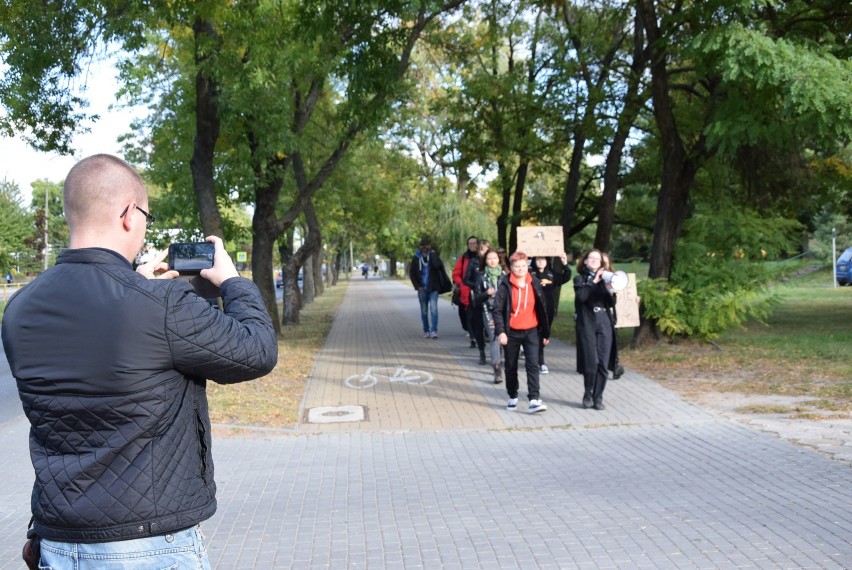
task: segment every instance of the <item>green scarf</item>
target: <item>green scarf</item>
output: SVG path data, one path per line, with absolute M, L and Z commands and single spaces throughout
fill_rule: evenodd
M 499 279 L 503 273 L 502 268 L 498 267 L 494 267 L 486 266 L 485 269 L 487 280 L 491 285 L 492 287 L 496 286 Z

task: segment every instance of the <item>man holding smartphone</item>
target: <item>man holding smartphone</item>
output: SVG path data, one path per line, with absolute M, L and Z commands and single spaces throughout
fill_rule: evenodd
M 48 568 L 99 569 L 106 558 L 123 568 L 210 568 L 198 523 L 211 517 L 216 509 L 206 378 L 219 383 L 235 383 L 260 377 L 271 371 L 277 362 L 277 337 L 257 286 L 239 276 L 219 237 L 206 238 L 215 247 L 214 265 L 199 273 L 221 290 L 223 311 L 217 311 L 160 259 L 133 270 L 131 263 L 144 244 L 146 230 L 153 222 L 143 181 L 129 164 L 111 155 L 94 155 L 79 162 L 70 170 L 63 187 L 65 215 L 71 234 L 70 248 L 58 255 L 57 263 L 8 301 L 2 325 L 3 344 L 30 425 L 30 453 L 36 476 L 32 498 L 33 525 L 28 536 L 41 538 L 40 562 Z

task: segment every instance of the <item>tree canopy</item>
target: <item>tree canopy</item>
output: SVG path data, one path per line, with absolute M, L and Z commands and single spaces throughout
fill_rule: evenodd
M 716 329 L 673 324 L 674 291 L 708 292 L 715 273 L 699 277 L 692 263 L 703 256 L 738 264 L 798 253 L 801 231 L 819 234 L 829 215 L 835 225 L 851 214 L 852 71 L 850 37 L 852 10 L 847 2 L 717 0 L 673 3 L 650 0 L 534 1 L 434 0 L 348 3 L 287 0 L 116 3 L 97 0 L 41 4 L 13 0 L 0 7 L 0 53 L 5 71 L 0 83 L 0 131 L 25 138 L 36 148 L 68 152 L 73 135 L 86 117 L 85 70 L 90 59 L 116 49 L 121 52 L 121 98 L 150 106 L 150 115 L 127 134 L 127 157 L 143 169 L 164 219 L 188 232 L 219 234 L 251 252 L 253 274 L 277 323 L 298 323 L 298 271 L 309 261 L 316 269 L 356 243 L 362 253 L 406 261 L 420 235 L 428 234 L 452 256 L 464 250 L 464 237 L 477 233 L 513 249 L 517 225 L 562 225 L 567 249 L 575 255 L 595 245 L 620 257 L 644 257 L 650 262 L 646 317 L 639 332 L 711 336 Z M 732 266 L 720 266 L 703 306 L 688 309 L 706 313 L 732 297 L 758 299 L 767 275 L 736 283 L 724 280 Z M 272 278 L 277 263 L 290 283 L 280 320 Z M 739 319 L 760 303 L 726 305 Z M 18 248 L 12 231 L 5 248 Z

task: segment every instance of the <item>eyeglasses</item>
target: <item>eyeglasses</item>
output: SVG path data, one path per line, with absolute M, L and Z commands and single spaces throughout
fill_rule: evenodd
M 141 212 L 146 218 L 146 229 L 150 229 L 153 225 L 155 221 L 155 217 L 148 212 L 136 205 L 135 208 Z M 119 217 L 122 218 L 126 215 L 130 206 L 128 205 L 121 213 Z

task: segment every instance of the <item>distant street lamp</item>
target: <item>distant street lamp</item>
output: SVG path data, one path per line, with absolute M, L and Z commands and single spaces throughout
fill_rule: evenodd
M 837 288 L 836 268 L 836 228 L 832 228 L 832 264 L 833 286 L 835 288 Z

